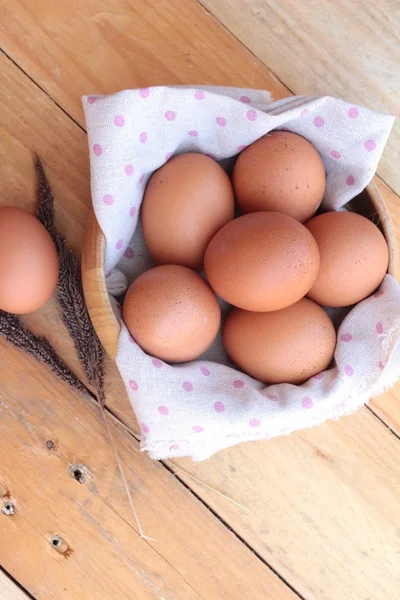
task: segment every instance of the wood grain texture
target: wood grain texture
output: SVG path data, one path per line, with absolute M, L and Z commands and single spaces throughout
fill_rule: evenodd
M 86 2 L 76 0 L 66 3 L 61 0 L 39 0 L 29 3 L 19 0 L 13 0 L 12 5 L 5 0 L 0 0 L 0 47 L 79 123 L 84 126 L 84 121 L 80 97 L 87 94 L 109 94 L 123 89 L 157 85 L 184 84 L 206 84 L 244 86 L 269 89 L 275 98 L 281 97 L 282 86 L 249 51 L 230 35 L 194 0 L 127 0 L 121 3 L 110 0 L 90 0 Z
M 199 0 L 203 5 L 248 48 L 265 64 L 270 68 L 294 94 L 333 95 L 383 112 L 400 115 L 399 97 L 400 93 L 400 4 L 391 0 L 370 0 L 366 3 L 359 0 L 309 0 L 305 3 L 294 0 L 227 0 Z M 378 168 L 379 175 L 399 194 L 400 190 L 400 176 L 398 166 L 400 159 L 400 123 L 396 122 Z
M 312 430 L 265 442 L 244 444 L 218 454 L 205 463 L 194 464 L 189 460 L 179 460 L 179 465 L 202 481 L 228 495 L 251 509 L 248 516 L 218 496 L 182 476 L 198 494 L 262 556 L 307 600 L 397 600 L 400 574 L 398 518 L 399 514 L 400 474 L 398 457 L 399 441 L 364 407 L 354 415 Z
M 378 397 L 371 399 L 368 405 L 375 414 L 400 438 L 400 383 L 398 383 L 387 392 Z
M 352 415 L 320 427 L 267 441 L 243 444 L 219 453 L 204 463 L 195 463 L 188 459 L 176 459 L 167 462 L 181 478 L 251 547 L 305 599 L 314 600 L 397 600 L 400 577 L 400 534 L 395 524 L 400 516 L 400 473 L 398 461 L 399 441 L 366 407 Z M 137 434 L 138 426 L 121 402 L 121 397 L 116 398 L 110 390 L 108 401 L 114 413 Z M 400 384 L 380 398 L 383 407 L 378 406 L 380 415 L 383 419 L 390 402 L 400 405 Z M 247 514 L 183 473 L 181 468 L 198 480 L 249 508 Z M 399 431 L 399 422 L 392 422 L 394 411 L 386 416 L 393 429 Z
M 231 448 L 203 464 L 175 462 L 206 482 L 250 507 L 246 514 L 187 478 L 187 483 L 235 530 L 309 600 L 397 600 L 399 581 L 398 495 L 398 440 L 365 408 L 352 417 L 286 438 Z M 12 529 L 12 558 L 22 584 L 29 578 L 32 590 L 41 587 L 49 598 L 83 598 L 76 589 L 81 581 L 109 600 L 112 580 L 121 600 L 129 593 L 131 598 L 144 598 L 156 569 L 164 573 L 169 587 L 176 582 L 163 557 L 160 563 L 132 541 L 131 517 L 96 410 L 93 418 L 76 406 L 78 399 L 39 367 L 9 349 L 0 351 L 0 402 L 13 404 L 11 435 L 7 413 L 7 446 L 0 451 L 1 470 L 5 464 L 10 488 L 15 485 L 27 518 L 19 521 L 25 544 L 20 544 Z M 61 106 L 75 107 L 76 116 L 81 119 L 79 94 L 114 91 L 118 87 L 154 84 L 158 81 L 237 84 L 269 88 L 277 98 L 288 93 L 257 60 L 193 2 L 134 2 L 118 5 L 110 1 L 64 4 L 48 0 L 28 4 L 15 0 L 11 11 L 2 7 L 1 38 L 22 61 L 25 69 L 47 90 L 55 89 Z M 1 171 L 3 184 L 13 194 L 15 180 L 24 192 L 32 182 L 29 150 L 37 144 L 56 192 L 60 184 L 65 196 L 57 195 L 58 217 L 64 217 L 71 241 L 76 230 L 81 240 L 89 203 L 86 140 L 68 120 L 16 67 L 0 66 L 8 77 L 2 93 L 1 134 L 6 133 L 8 168 Z M 146 532 L 159 538 L 157 530 L 167 530 L 172 553 L 189 566 L 180 565 L 179 576 L 188 582 L 200 573 L 217 589 L 226 564 L 216 567 L 207 562 L 210 550 L 201 536 L 188 548 L 190 510 L 163 469 L 140 455 L 136 464 L 128 436 L 117 434 Z M 265 583 L 265 573 L 244 560 L 243 566 L 235 560 L 231 534 L 220 543 L 220 526 L 213 532 L 205 524 L 206 543 L 217 546 L 218 556 L 233 558 L 226 572 L 233 583 L 224 598 L 269 598 L 263 589 L 250 587 Z M 51 477 L 55 469 L 59 475 L 73 459 L 92 465 L 103 495 L 101 499 L 63 474 L 55 482 Z M 115 367 L 107 378 L 108 403 L 111 409 L 134 428 L 135 422 Z M 48 546 L 48 532 L 57 530 L 72 535 L 78 550 L 66 562 Z M 61 456 L 48 456 L 43 446 L 49 431 L 62 443 Z M 53 342 L 64 334 L 43 319 L 36 326 L 47 331 Z M 246 594 L 236 582 L 246 568 L 253 575 Z M 100 570 L 87 548 L 87 539 L 101 554 Z M 285 598 L 285 593 L 271 585 L 274 600 Z M 148 579 L 140 568 L 149 561 L 153 564 Z M 395 207 L 399 200 L 378 180 Z M 208 512 L 203 513 L 193 513 L 201 528 Z M 166 600 L 177 598 L 183 587 L 164 596 Z M 122 540 L 123 550 L 115 547 L 114 540 Z M 10 465 L 10 443 L 16 467 Z M 10 369 L 17 357 L 20 362 L 17 370 Z M 172 519 L 180 522 L 180 529 L 173 529 Z M 24 375 L 31 388 L 21 387 Z M 114 513 L 122 502 L 125 512 Z M 186 553 L 184 558 L 179 554 L 182 543 Z M 91 87 L 92 72 L 98 88 Z M 202 597 L 213 598 L 207 589 Z M 100 592 L 95 577 L 103 583 Z M 85 510 L 82 530 L 81 511 Z M 28 110 L 21 110 L 26 100 Z
M 11 579 L 0 569 L 0 596 L 1 600 L 29 600 L 29 596 L 22 591 L 17 585 L 13 583 Z
M 86 303 L 92 323 L 102 344 L 108 355 L 113 360 L 115 360 L 118 348 L 118 343 L 121 327 L 112 307 L 107 289 L 104 267 L 106 240 L 93 211 L 88 223 L 82 255 L 82 280 Z
M 16 513 L 10 517 L 0 512 L 0 562 L 39 600 L 80 600 L 84 599 L 131 600 L 182 600 L 242 598 L 295 600 L 296 596 L 185 487 L 160 464 L 139 452 L 137 442 L 110 418 L 110 424 L 144 532 L 158 540 L 151 543 L 139 538 L 98 408 L 90 398 L 73 394 L 65 384 L 49 380 L 47 369 L 0 343 L 0 503 L 13 502 Z M 86 469 L 85 480 L 80 484 L 71 474 L 77 464 Z M 53 536 L 61 537 L 64 545 L 59 552 L 52 547 Z

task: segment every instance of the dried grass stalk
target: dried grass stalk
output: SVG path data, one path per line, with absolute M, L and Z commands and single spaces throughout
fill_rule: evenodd
M 33 357 L 40 362 L 47 365 L 54 373 L 76 390 L 82 393 L 87 393 L 86 388 L 58 356 L 53 348 L 45 338 L 36 336 L 26 328 L 16 315 L 0 310 L 0 335 L 10 344 L 29 355 Z
M 104 390 L 104 351 L 93 327 L 85 304 L 81 278 L 81 273 L 78 261 L 72 250 L 66 247 L 65 238 L 56 231 L 54 219 L 54 200 L 40 159 L 35 155 L 35 164 L 38 180 L 37 203 L 37 216 L 50 234 L 56 247 L 59 259 L 60 271 L 58 285 L 58 301 L 62 310 L 63 320 L 74 341 L 78 356 L 90 384 L 96 387 L 99 402 L 103 405 L 105 401 Z

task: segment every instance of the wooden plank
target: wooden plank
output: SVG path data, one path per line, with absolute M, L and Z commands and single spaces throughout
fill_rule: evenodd
M 105 0 L 83 3 L 79 0 L 66 3 L 61 0 L 39 0 L 32 3 L 14 0 L 12 6 L 5 0 L 0 0 L 0 47 L 79 123 L 84 126 L 80 97 L 86 94 L 106 94 L 128 88 L 172 84 L 204 84 L 244 86 L 269 89 L 276 98 L 285 95 L 284 89 L 256 58 L 202 9 L 196 0 L 159 0 L 155 3 L 148 0 L 128 0 L 122 3 Z
M 374 600 L 393 597 L 397 575 L 392 562 L 388 571 L 383 574 L 380 550 L 392 560 L 397 547 L 392 527 L 388 525 L 389 516 L 396 523 L 393 486 L 398 475 L 394 464 L 395 441 L 385 428 L 364 410 L 351 417 L 317 430 L 266 443 L 244 445 L 222 453 L 202 465 L 180 463 L 206 482 L 226 492 L 231 489 L 231 495 L 239 500 L 245 498 L 251 509 L 251 517 L 235 512 L 221 500 L 219 507 L 215 497 L 199 487 L 197 491 L 212 504 L 236 531 L 239 527 L 246 541 L 258 544 L 265 556 L 276 556 L 281 574 L 286 573 L 305 590 L 308 598 L 328 599 L 366 598 L 373 593 Z M 109 395 L 112 408 L 117 399 L 122 403 L 122 397 L 113 398 Z M 370 550 L 369 541 L 375 543 L 375 549 Z M 339 529 L 340 535 L 334 536 L 335 527 Z M 343 533 L 342 522 L 349 528 Z M 316 442 L 313 437 L 317 434 L 321 436 Z M 351 526 L 354 513 L 358 516 Z M 194 487 L 194 483 L 188 479 L 189 486 Z M 321 492 L 321 481 L 325 490 Z
M 159 463 L 138 452 L 137 442 L 110 418 L 110 424 L 144 531 L 158 541 L 149 542 L 139 538 L 98 408 L 91 399 L 74 395 L 66 385 L 50 378 L 47 369 L 0 343 L 0 506 L 12 503 L 14 515 L 0 514 L 0 563 L 16 577 L 24 587 L 40 600 L 57 599 L 79 600 L 96 598 L 148 600 L 176 600 L 242 598 L 295 600 L 296 596 L 278 577 L 243 544 L 185 487 Z M 83 484 L 76 481 L 70 472 L 77 463 L 85 474 Z M 63 539 L 56 551 L 52 545 L 55 535 Z
M 400 61 L 400 15 L 398 3 L 387 0 L 370 0 L 366 2 L 354 2 L 347 0 L 323 0 L 308 2 L 299 2 L 295 0 L 278 1 L 252 0 L 199 0 L 207 9 L 265 64 L 270 68 L 293 93 L 316 95 L 334 95 L 383 112 L 399 115 L 400 74 L 398 66 Z M 396 122 L 378 169 L 380 175 L 399 195 L 400 191 L 400 177 L 398 167 L 400 159 L 400 123 Z
M 319 600 L 397 600 L 400 578 L 400 539 L 397 524 L 399 517 L 400 471 L 398 457 L 399 441 L 365 408 L 354 415 L 309 431 L 269 441 L 242 445 L 221 453 L 205 463 L 195 464 L 188 460 L 179 460 L 179 465 L 202 481 L 250 507 L 250 514 L 244 517 L 237 508 L 183 476 L 195 491 L 262 556 L 305 598 Z
M 387 392 L 378 397 L 371 399 L 368 405 L 375 414 L 400 438 L 400 383 L 398 383 Z
M 1 600 L 29 600 L 29 596 L 21 589 L 9 578 L 5 572 L 0 569 L 0 596 Z

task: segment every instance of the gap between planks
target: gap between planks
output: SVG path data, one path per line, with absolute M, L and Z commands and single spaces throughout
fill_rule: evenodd
M 246 547 L 251 551 L 254 556 L 258 559 L 301 600 L 307 600 L 304 596 L 270 564 L 238 533 L 232 528 L 226 520 L 222 518 L 220 514 L 215 510 L 198 494 L 189 486 L 179 474 L 180 469 L 190 480 L 193 476 L 176 465 L 170 465 L 167 460 L 159 460 L 158 462 L 196 499 L 227 529 Z M 106 406 L 105 409 L 105 414 L 110 416 L 116 422 L 117 426 L 122 429 L 137 442 L 140 443 L 140 436 L 124 423 Z M 209 486 L 197 478 L 193 478 L 201 487 L 205 486 L 214 493 L 220 494 L 220 492 Z M 95 395 L 90 393 L 91 401 L 98 404 L 98 401 Z M 225 496 L 226 501 L 229 502 L 231 499 Z M 134 452 L 138 451 L 133 445 Z M 155 546 L 151 545 L 153 549 L 156 550 Z M 142 539 L 148 543 L 146 538 Z M 178 473 L 174 468 L 178 469 Z M 236 501 L 232 501 L 236 504 Z
M 36 600 L 15 578 L 0 565 L 0 594 L 1 600 Z

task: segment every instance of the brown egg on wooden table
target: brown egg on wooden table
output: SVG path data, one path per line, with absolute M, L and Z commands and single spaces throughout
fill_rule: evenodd
M 222 337 L 224 345 L 231 359 L 247 374 L 265 383 L 287 383 L 300 384 L 328 367 L 332 360 L 336 343 L 336 334 L 332 323 L 322 308 L 307 298 L 303 298 L 291 306 L 277 311 L 256 313 L 234 308 L 224 322 Z
M 225 225 L 212 239 L 206 251 L 204 265 L 207 280 L 216 293 L 229 303 L 246 310 L 263 312 L 277 310 L 294 303 L 307 294 L 316 279 L 319 267 L 319 256 L 318 247 L 313 237 L 301 223 L 289 216 L 273 212 L 259 212 L 242 216 Z
M 156 357 L 169 362 L 181 362 L 195 359 L 209 348 L 217 336 L 221 319 L 221 312 L 217 298 L 205 280 L 192 270 L 186 267 L 175 265 L 162 265 L 148 270 L 138 277 L 129 288 L 123 306 L 123 319 L 131 335 L 144 351 Z
M 314 215 L 323 198 L 326 181 L 325 169 L 319 154 L 312 144 L 302 137 L 294 133 L 283 131 L 275 131 L 264 136 L 243 150 L 238 158 L 233 171 L 233 185 L 236 198 L 240 207 L 244 213 L 263 211 L 274 211 L 286 214 L 302 222 Z
M 203 269 L 203 259 L 206 248 L 213 235 L 234 216 L 234 199 L 232 185 L 226 173 L 216 161 L 205 155 L 198 153 L 187 153 L 172 158 L 153 174 L 146 188 L 141 213 L 144 238 L 147 247 L 154 261 L 158 264 L 178 264 L 198 270 Z
M 51 297 L 57 285 L 59 270 L 57 251 L 49 234 L 45 228 L 36 217 L 24 210 L 14 207 L 0 207 L 0 309 L 15 314 L 25 314 L 33 312 L 42 307 Z
M 322 305 L 330 307 L 340 307 L 352 305 L 360 301 L 372 293 L 380 284 L 387 270 L 388 264 L 388 248 L 384 237 L 376 225 L 366 218 L 356 213 L 341 211 L 324 213 L 308 221 L 305 225 L 317 242 L 320 254 L 320 269 L 315 282 L 308 294 L 311 299 Z

